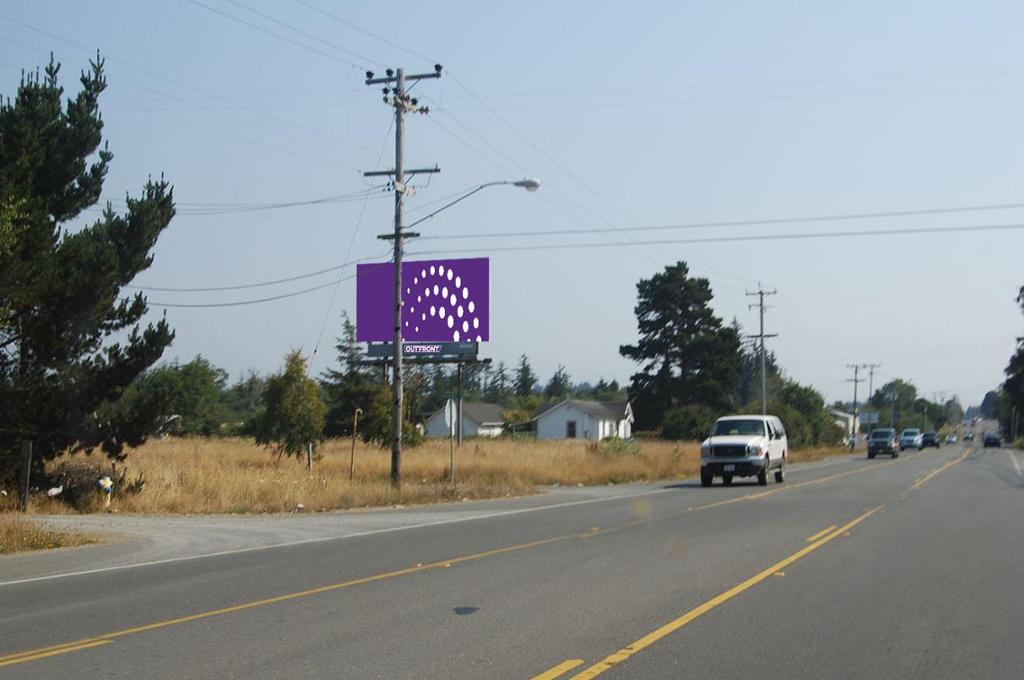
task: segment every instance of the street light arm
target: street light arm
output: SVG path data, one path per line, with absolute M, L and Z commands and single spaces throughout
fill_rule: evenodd
M 463 201 L 486 188 L 494 186 L 505 185 L 512 185 L 523 188 L 531 192 L 535 191 L 540 187 L 540 182 L 535 179 L 525 179 L 516 181 L 495 181 L 486 183 L 479 186 L 465 194 L 455 199 L 432 212 L 406 226 L 405 228 L 411 228 L 423 222 L 432 218 L 441 212 Z
M 463 201 L 486 188 L 497 185 L 508 184 L 509 182 L 500 181 L 498 182 L 492 182 L 484 184 L 457 198 L 425 216 L 417 220 L 406 226 L 406 228 L 411 228 L 423 222 L 432 218 L 441 212 Z

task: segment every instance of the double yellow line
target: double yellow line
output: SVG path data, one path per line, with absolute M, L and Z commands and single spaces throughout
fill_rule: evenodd
M 63 654 L 85 650 L 105 645 L 119 638 L 278 603 L 312 596 L 426 571 L 449 568 L 455 565 L 498 555 L 573 539 L 585 538 L 601 533 L 600 529 L 594 528 L 586 532 L 578 532 L 490 550 L 468 555 L 410 567 L 324 586 L 244 603 L 112 632 L 99 636 L 81 639 L 76 641 L 0 656 L 0 668 Z
M 871 509 L 794 553 L 735 586 L 660 627 L 573 676 L 570 680 L 587 680 L 595 677 L 628 659 L 696 619 L 753 587 L 795 562 L 853 528 L 884 507 L 880 505 Z
M 831 525 L 807 538 L 808 545 L 746 580 L 667 623 L 571 677 L 567 680 L 590 680 L 628 659 L 703 615 L 776 574 L 783 574 L 782 570 L 838 537 L 844 535 L 856 526 L 884 508 L 884 504 L 872 508 L 842 526 Z M 901 500 L 942 472 L 964 461 L 973 453 L 972 449 L 916 481 L 900 496 Z M 580 659 L 570 659 L 531 679 L 536 680 L 554 680 L 584 663 Z M 831 479 L 863 471 L 859 469 L 831 476 Z M 764 492 L 743 498 L 762 497 L 772 492 Z M 801 483 L 805 485 L 830 479 L 830 477 Z M 923 454 L 919 453 L 905 459 L 909 460 Z M 890 465 L 900 461 L 894 460 L 884 465 Z M 882 466 L 874 466 L 866 469 L 876 469 Z
M 112 632 L 71 642 L 0 656 L 0 668 L 107 645 L 119 638 L 297 599 L 308 597 L 430 570 L 444 569 L 455 565 L 568 540 L 587 538 L 623 529 L 626 526 L 601 529 L 595 527 L 585 532 L 577 532 L 434 562 L 305 590 L 253 601 Z M 756 493 L 748 494 L 687 509 L 665 517 L 706 510 L 736 503 L 760 499 L 784 491 L 827 482 L 850 475 L 874 470 L 914 458 L 921 453 L 903 459 L 856 469 Z M 558 665 L 562 669 L 558 675 L 543 675 L 539 678 L 555 678 L 585 662 L 573 659 Z M 580 663 L 570 666 L 565 665 L 576 661 Z M 945 470 L 948 465 L 932 474 Z

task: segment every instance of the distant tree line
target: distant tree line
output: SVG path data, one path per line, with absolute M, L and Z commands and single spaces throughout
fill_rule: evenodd
M 1020 438 L 1024 427 L 1024 375 L 1024 337 L 1018 337 L 1015 349 L 1004 371 L 1005 379 L 998 389 L 990 391 L 986 394 L 978 410 L 978 415 L 990 419 L 998 419 L 1005 436 Z M 1024 285 L 1018 291 L 1016 302 L 1024 314 Z

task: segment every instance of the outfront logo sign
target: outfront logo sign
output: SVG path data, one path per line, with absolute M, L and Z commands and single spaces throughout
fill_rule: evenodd
M 413 342 L 477 342 L 489 340 L 489 262 L 487 258 L 414 261 L 402 262 L 402 294 L 403 304 L 401 320 L 403 339 Z M 392 263 L 357 264 L 357 299 L 356 314 L 357 340 L 364 342 L 389 342 L 393 340 L 394 269 Z

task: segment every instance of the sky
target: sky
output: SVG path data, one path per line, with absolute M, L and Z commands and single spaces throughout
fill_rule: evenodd
M 712 283 L 716 313 L 756 334 L 758 318 L 747 293 L 760 285 L 777 290 L 765 315 L 770 348 L 787 374 L 820 390 L 829 401 L 852 398 L 850 363 L 877 363 L 875 387 L 895 377 L 911 380 L 926 396 L 957 395 L 966 407 L 998 383 L 1024 322 L 1014 299 L 1024 279 L 1020 264 L 1024 231 L 1013 229 L 812 238 L 807 234 L 1024 224 L 1024 187 L 1024 46 L 1020 39 L 1024 5 L 1012 2 L 659 2 L 381 3 L 308 0 L 1 1 L 0 6 L 0 95 L 14 95 L 22 70 L 44 65 L 54 51 L 68 94 L 96 49 L 105 57 L 109 86 L 101 99 L 105 137 L 114 155 L 104 194 L 117 206 L 161 173 L 173 186 L 180 213 L 157 243 L 154 265 L 135 279 L 150 301 L 152 319 L 164 314 L 178 334 L 164 358 L 185 361 L 200 353 L 235 376 L 279 369 L 288 350 L 301 349 L 317 373 L 334 364 L 342 311 L 355 315 L 354 262 L 387 260 L 387 244 L 375 237 L 391 228 L 393 197 L 361 172 L 394 165 L 392 120 L 379 88 L 363 85 L 364 72 L 400 66 L 415 74 L 445 67 L 441 79 L 421 81 L 411 93 L 432 110 L 406 121 L 406 165 L 442 168 L 438 175 L 418 177 L 407 207 L 410 222 L 485 182 L 535 177 L 543 183 L 535 194 L 509 186 L 490 187 L 420 225 L 408 252 L 491 258 L 491 338 L 480 354 L 511 365 L 524 353 L 544 381 L 562 364 L 576 381 L 627 380 L 635 368 L 617 349 L 636 340 L 636 282 L 680 260 Z M 155 288 L 234 287 L 326 271 L 286 283 L 224 291 L 160 291 Z M 224 307 L 171 307 L 243 302 L 310 289 L 316 290 L 268 302 Z M 693 242 L 709 238 L 789 234 L 803 238 Z M 838 220 L 802 219 L 893 212 L 918 214 Z M 254 207 L 335 197 L 333 201 L 269 210 Z M 695 227 L 693 223 L 789 220 L 801 221 Z

